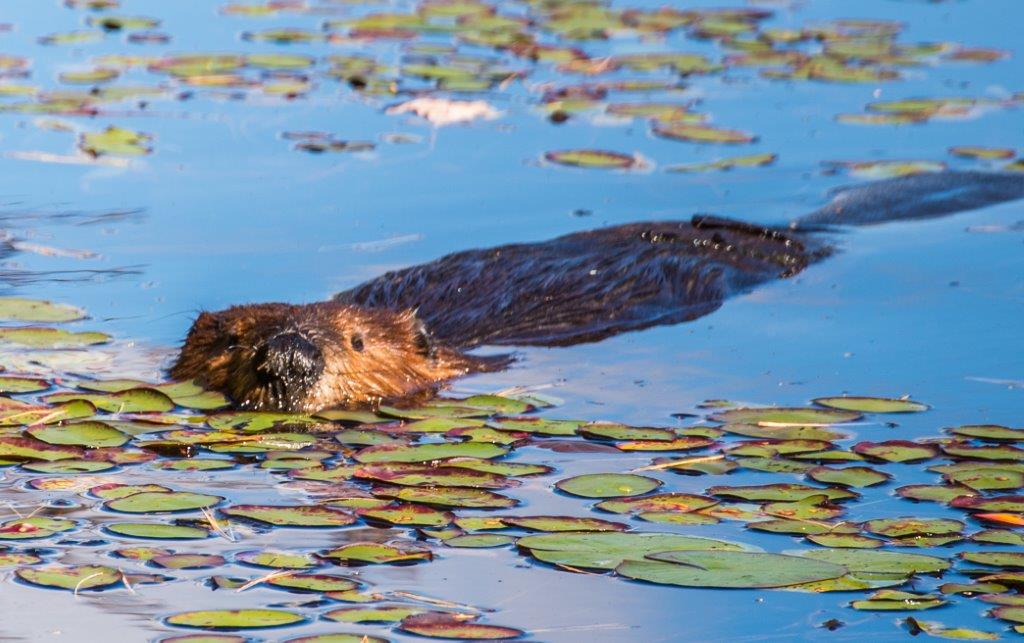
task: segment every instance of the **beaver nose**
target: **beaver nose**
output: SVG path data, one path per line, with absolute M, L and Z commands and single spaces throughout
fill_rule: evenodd
M 303 380 L 317 377 L 322 370 L 324 362 L 322 353 L 318 347 L 298 332 L 284 332 L 272 337 L 258 351 L 256 357 L 256 370 L 265 376 L 287 380 L 297 379 Z

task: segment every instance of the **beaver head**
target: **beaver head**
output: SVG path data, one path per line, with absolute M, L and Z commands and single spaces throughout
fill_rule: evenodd
M 171 370 L 172 378 L 196 380 L 201 386 L 227 394 L 238 407 L 246 409 L 312 412 L 333 407 L 361 407 L 413 397 L 436 389 L 441 382 L 472 371 L 488 370 L 492 360 L 465 355 L 454 349 L 433 343 L 426 329 L 412 311 L 390 311 L 329 302 L 305 305 L 267 304 L 237 306 L 218 312 L 204 312 L 196 319 Z

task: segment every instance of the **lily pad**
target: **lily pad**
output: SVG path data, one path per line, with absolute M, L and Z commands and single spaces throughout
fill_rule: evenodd
M 631 474 L 601 473 L 599 474 L 586 474 L 561 480 L 555 484 L 556 488 L 566 493 L 580 497 L 593 498 L 606 498 L 640 496 L 658 488 L 662 483 L 658 480 L 652 478 Z
M 718 550 L 739 551 L 745 548 L 741 545 L 725 541 L 667 533 L 633 532 L 562 532 L 527 536 L 517 540 L 517 546 L 528 551 L 533 557 L 544 562 L 575 568 L 602 569 L 613 569 L 624 560 L 641 558 L 648 553 L 671 550 Z
M 432 560 L 431 552 L 425 549 L 406 547 L 401 547 L 384 543 L 350 543 L 323 553 L 319 555 L 338 564 L 354 565 L 371 564 L 406 564 Z
M 190 492 L 174 492 L 144 492 L 106 501 L 103 506 L 109 510 L 124 513 L 149 513 L 182 512 L 192 511 L 207 507 L 211 507 L 223 501 L 224 497 Z
M 350 525 L 356 521 L 356 517 L 342 510 L 328 507 L 309 505 L 234 505 L 220 509 L 222 514 L 235 518 L 241 518 L 279 527 L 338 527 Z
M 75 348 L 108 343 L 112 339 L 109 335 L 99 332 L 75 332 L 54 328 L 28 326 L 30 327 L 0 328 L 0 342 L 5 342 L 33 348 Z
M 54 303 L 49 301 L 14 297 L 0 297 L 0 319 L 28 322 L 54 323 L 75 321 L 85 318 L 86 314 L 84 310 L 71 305 Z
M 46 443 L 56 445 L 73 445 L 91 448 L 112 447 L 122 446 L 130 440 L 129 436 L 114 428 L 101 422 L 78 422 L 58 426 L 54 425 L 37 426 L 26 430 L 27 434 Z
M 752 424 L 763 426 L 824 426 L 855 421 L 861 417 L 860 412 L 833 409 L 767 407 L 765 408 L 747 408 L 729 409 L 715 413 L 710 419 L 723 423 Z
M 811 401 L 819 405 L 835 409 L 865 413 L 901 413 L 920 412 L 928 410 L 930 406 L 904 398 L 891 398 L 844 396 L 842 397 L 829 397 L 817 398 Z
M 882 442 L 862 442 L 855 444 L 852 448 L 854 452 L 871 458 L 883 461 L 904 463 L 924 461 L 936 457 L 940 450 L 931 445 L 902 440 L 891 440 Z
M 113 534 L 127 537 L 148 539 L 167 540 L 185 540 L 204 539 L 210 537 L 211 531 L 194 527 L 157 523 L 111 523 L 104 525 L 105 530 Z
M 421 636 L 435 638 L 462 640 L 512 640 L 524 636 L 526 632 L 513 628 L 487 624 L 481 624 L 462 618 L 457 614 L 438 612 L 430 612 L 422 614 L 414 615 L 402 620 L 399 630 Z
M 240 609 L 236 610 L 205 610 L 179 613 L 166 618 L 166 623 L 173 626 L 215 630 L 220 629 L 250 629 L 273 628 L 297 624 L 307 620 L 302 615 L 289 611 L 270 609 Z
M 727 551 L 702 552 L 686 551 L 667 551 L 647 555 L 647 560 L 626 560 L 616 568 L 616 573 L 629 578 L 655 583 L 694 587 L 733 588 L 766 588 L 781 587 L 838 578 L 846 574 L 847 570 L 843 565 L 779 554 Z
M 21 580 L 30 584 L 55 589 L 59 589 L 77 592 L 89 590 L 102 590 L 121 584 L 122 580 L 122 574 L 119 570 L 109 567 L 94 565 L 84 565 L 82 566 L 63 566 L 29 567 L 20 568 L 15 571 L 15 575 Z
M 562 165 L 584 168 L 613 169 L 626 169 L 636 166 L 638 162 L 637 157 L 620 153 L 601 150 L 564 150 L 545 153 L 545 159 L 550 162 Z
M 459 443 L 439 443 L 415 445 L 385 445 L 373 446 L 362 449 L 353 456 L 356 461 L 366 464 L 388 462 L 427 462 L 458 457 L 468 457 L 489 459 L 499 457 L 508 453 L 508 449 L 499 445 L 479 442 L 461 442 Z
M 925 555 L 854 549 L 820 549 L 794 553 L 802 556 L 846 566 L 853 573 L 872 573 L 895 574 L 908 576 L 917 573 L 936 574 L 951 568 L 951 563 L 946 559 Z

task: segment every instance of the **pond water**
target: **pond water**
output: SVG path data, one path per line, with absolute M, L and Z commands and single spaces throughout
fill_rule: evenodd
M 320 300 L 379 274 L 469 248 L 547 239 L 564 233 L 635 221 L 681 219 L 708 212 L 763 224 L 785 223 L 824 204 L 829 189 L 908 169 L 829 162 L 910 161 L 995 171 L 1024 155 L 1024 67 L 1019 52 L 1024 6 L 1014 0 L 700 3 L 702 13 L 680 18 L 693 4 L 645 1 L 585 2 L 438 3 L 330 1 L 270 3 L 247 14 L 217 2 L 128 0 L 103 12 L 78 2 L 8 0 L 1 15 L 0 53 L 26 60 L 0 64 L 0 221 L 11 245 L 0 271 L 3 294 L 64 302 L 87 309 L 91 318 L 65 327 L 109 333 L 114 342 L 60 360 L 15 347 L 4 348 L 0 362 L 11 373 L 38 373 L 62 386 L 75 376 L 157 379 L 197 313 L 246 302 Z M 804 406 L 823 395 L 909 396 L 932 407 L 922 414 L 872 415 L 840 427 L 840 450 L 861 441 L 949 439 L 945 426 L 1022 424 L 1024 360 L 1020 321 L 1024 296 L 1024 201 L 927 221 L 903 222 L 837 232 L 838 254 L 798 275 L 735 298 L 708 317 L 568 348 L 520 350 L 513 369 L 459 380 L 447 394 L 461 396 L 525 387 L 558 403 L 538 416 L 680 429 L 703 423 L 708 399 L 739 406 Z M 15 552 L 44 548 L 44 563 L 107 565 L 137 573 L 165 573 L 174 580 L 92 592 L 48 591 L 15 578 L 14 566 L 2 567 L 3 640 L 157 640 L 189 633 L 164 619 L 189 610 L 279 607 L 309 619 L 297 626 L 235 634 L 263 641 L 348 631 L 397 640 L 419 638 L 388 623 L 334 623 L 322 614 L 355 604 L 265 588 L 213 590 L 205 581 L 214 574 L 251 580 L 270 572 L 240 564 L 233 555 L 254 550 L 321 552 L 355 540 L 411 540 L 417 532 L 406 528 L 270 529 L 239 521 L 235 540 L 147 541 L 111 535 L 102 525 L 137 519 L 103 509 L 85 490 L 100 483 L 154 484 L 225 497 L 227 504 L 310 504 L 329 497 L 249 462 L 232 470 L 180 473 L 156 468 L 157 461 L 93 473 L 72 491 L 39 491 L 25 484 L 41 475 L 16 465 L 0 470 L 0 500 L 15 511 L 78 520 L 72 531 L 10 544 Z M 952 594 L 943 608 L 924 612 L 858 611 L 847 606 L 868 593 L 686 588 L 543 564 L 514 548 L 448 548 L 437 538 L 424 539 L 436 559 L 412 566 L 322 567 L 320 573 L 349 575 L 379 593 L 402 591 L 443 601 L 448 609 L 486 610 L 482 622 L 518 628 L 535 641 L 836 640 L 905 636 L 907 616 L 1012 637 L 1011 622 L 986 616 L 996 605 Z M 554 467 L 504 492 L 522 504 L 500 514 L 573 516 L 625 521 L 632 529 L 717 538 L 776 553 L 818 547 L 799 536 L 750 530 L 743 519 L 703 525 L 660 524 L 592 510 L 595 501 L 552 491 L 554 482 L 585 473 L 633 471 L 659 457 L 703 456 L 745 438 L 730 434 L 709 451 L 655 453 L 561 447 L 535 438 L 506 459 Z M 935 502 L 911 503 L 892 492 L 901 485 L 942 483 L 926 466 L 951 463 L 939 457 L 923 464 L 858 462 L 894 476 L 886 485 L 862 488 L 841 519 L 850 523 L 899 516 L 964 520 L 967 534 L 996 527 Z M 747 144 L 702 144 L 654 135 L 647 119 L 610 116 L 607 104 L 687 104 L 716 126 L 757 135 Z M 665 65 L 631 69 L 622 62 L 664 52 L 701 54 L 713 63 L 764 47 L 804 52 L 861 47 L 859 56 L 785 65 L 738 65 L 684 76 Z M 386 110 L 434 86 L 411 71 L 423 64 L 474 91 L 434 90 L 436 98 L 487 101 L 501 115 L 446 127 Z M 482 16 L 490 10 L 522 21 L 513 30 L 550 46 L 544 55 L 575 55 L 575 70 L 482 44 L 506 37 L 472 24 L 434 29 L 396 19 L 356 22 L 359 17 L 419 11 L 437 25 L 455 24 L 443 15 Z M 664 483 L 658 491 L 704 494 L 709 486 L 814 483 L 798 475 L 742 468 L 727 475 L 684 476 L 666 469 L 640 472 Z M 886 550 L 935 556 L 957 562 L 941 579 L 920 573 L 900 589 L 936 594 L 941 583 L 971 581 L 965 551 L 1020 552 L 1020 547 L 965 541 L 946 546 Z M 168 570 L 112 557 L 111 550 L 141 545 L 227 557 L 216 570 Z M 856 125 L 837 115 L 883 114 L 871 102 L 953 97 L 971 100 L 898 111 L 911 123 Z M 88 135 L 112 126 L 143 133 L 149 154 L 86 153 Z M 544 159 L 548 151 L 601 149 L 633 157 L 627 170 L 568 167 Z M 545 102 L 545 90 L 643 79 L 664 85 L 655 91 L 612 91 L 587 101 Z M 310 153 L 289 132 L 322 132 L 336 140 L 373 142 L 372 150 Z M 680 172 L 669 168 L 755 154 L 777 154 L 767 166 Z M 172 75 L 158 68 L 175 55 L 229 55 L 201 73 Z M 99 32 L 89 24 L 109 17 L 152 16 L 160 25 Z M 312 66 L 273 61 L 242 68 L 235 55 L 281 54 L 311 56 Z M 1009 157 L 985 160 L 949 154 L 957 145 L 1009 149 Z M 98 68 L 118 69 L 115 80 L 72 84 L 67 75 Z M 355 55 L 376 60 L 376 71 L 339 72 Z M 900 77 L 838 83 L 854 72 L 894 71 Z M 78 31 L 83 41 L 44 45 L 39 38 Z M 104 99 L 103 90 L 140 87 L 121 101 Z M 432 609 L 426 601 L 394 594 L 388 602 Z M 822 78 L 770 78 L 766 71 L 823 74 Z M 637 28 L 659 17 L 673 29 Z M 748 14 L 713 14 L 712 7 L 740 8 Z M 844 624 L 833 632 L 820 626 L 832 618 Z M 45 93 L 17 95 L 26 84 Z M 890 23 L 835 23 L 842 18 Z M 123 55 L 147 57 L 124 66 Z

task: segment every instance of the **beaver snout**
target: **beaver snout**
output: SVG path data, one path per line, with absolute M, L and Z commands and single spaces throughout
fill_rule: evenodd
M 309 339 L 298 332 L 283 332 L 273 336 L 257 349 L 253 359 L 255 370 L 264 383 L 279 382 L 309 386 L 318 379 L 323 371 L 325 363 L 323 352 Z

